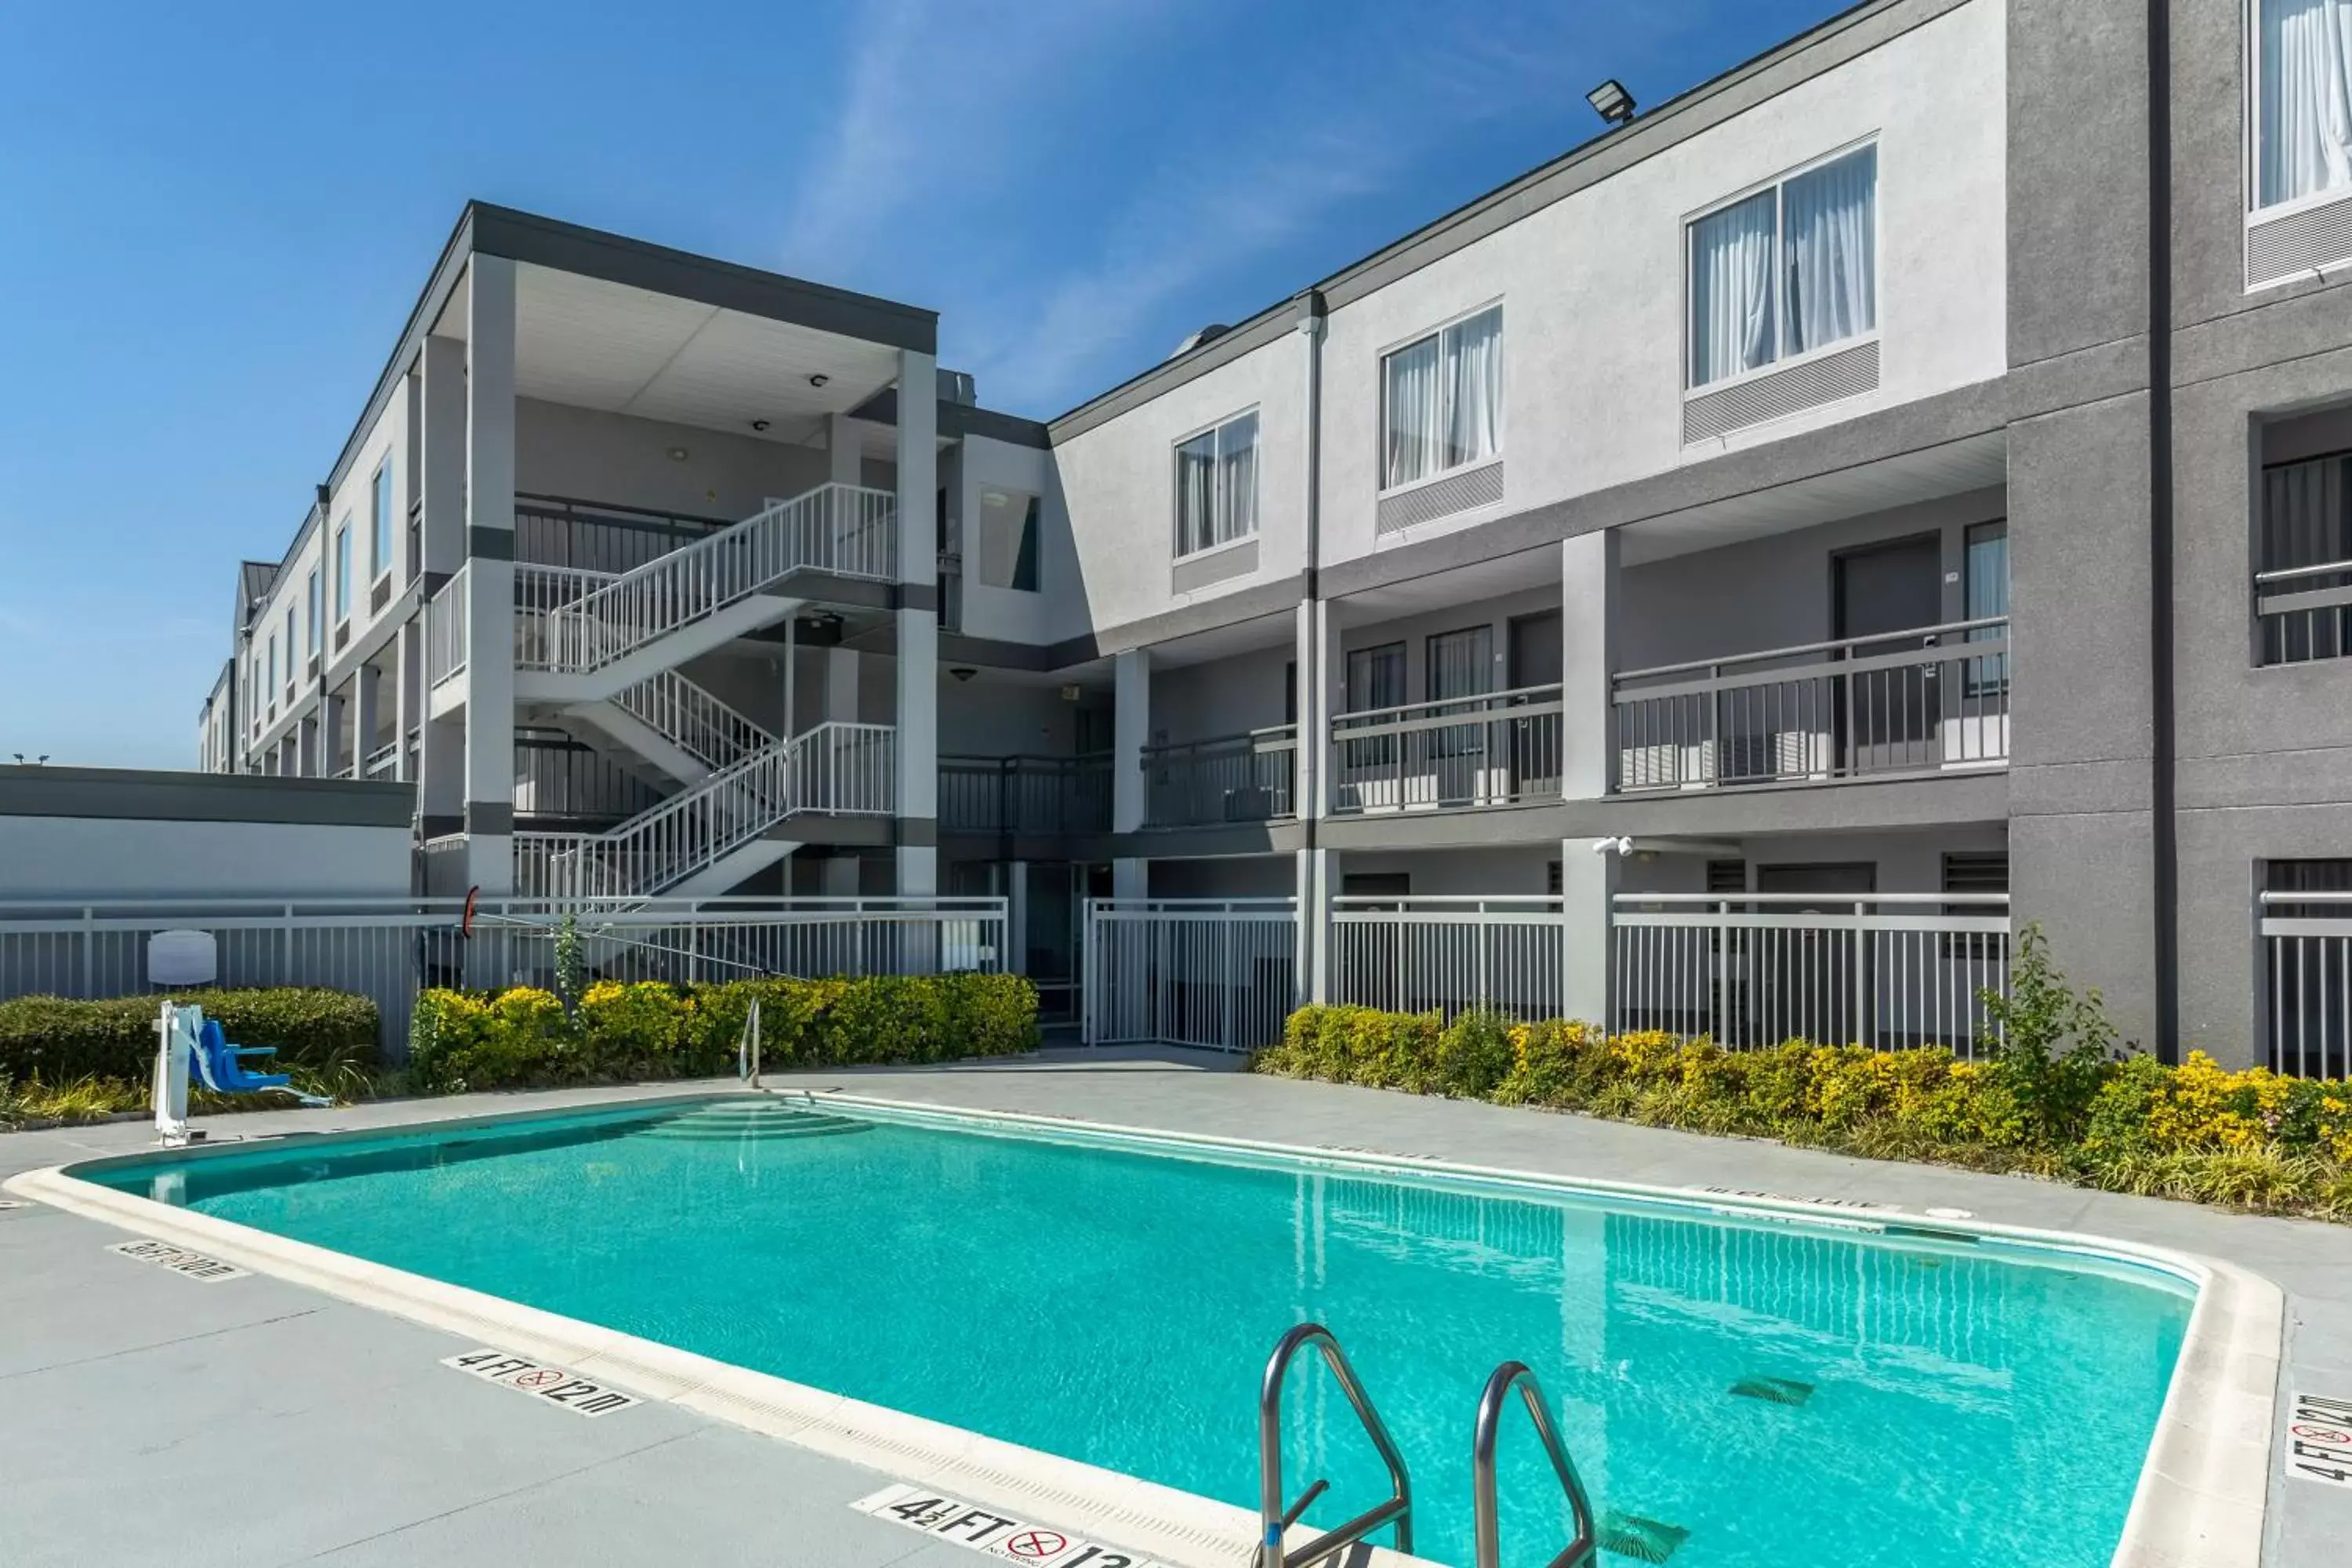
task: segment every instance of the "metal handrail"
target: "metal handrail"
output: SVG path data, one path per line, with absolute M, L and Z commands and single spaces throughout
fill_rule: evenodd
M 1937 637 L 2007 626 L 2008 615 L 1991 616 L 1730 655 L 1635 669 L 1612 672 L 1612 681 L 1632 680 L 1836 651 L 1859 646 L 1872 646 L 1915 637 Z M 1979 657 L 2000 650 L 1986 649 L 1980 654 L 1977 645 L 1968 644 L 1959 648 L 1960 657 Z
M 1216 752 L 1244 754 L 1295 750 L 1297 742 L 1296 724 L 1285 724 L 1183 742 L 1142 746 L 1140 765 L 1145 769 L 1186 756 Z
M 2309 576 L 2352 574 L 2352 558 L 2340 561 L 2258 572 L 2254 575 L 2253 580 L 2257 584 L 2293 580 Z
M 1521 1363 L 1507 1362 L 1496 1369 L 1483 1390 L 1477 1411 L 1472 1456 L 1475 1568 L 1498 1568 L 1501 1563 L 1495 1445 L 1511 1389 L 1517 1387 L 1571 1508 L 1577 1531 L 1570 1545 L 1550 1561 L 1549 1568 L 1586 1568 L 1597 1552 L 1597 1534 L 1586 1491 L 1559 1435 L 1547 1401 L 1534 1373 Z
M 1330 716 L 1334 736 L 1354 741 L 1415 729 L 1434 729 L 1472 725 L 1496 718 L 1526 718 L 1562 710 L 1562 685 L 1558 681 L 1501 690 L 1474 693 L 1345 711 Z
M 1321 1561 L 1393 1522 L 1395 1550 L 1411 1553 L 1411 1488 L 1405 1462 L 1334 1336 L 1321 1324 L 1308 1322 L 1293 1327 L 1278 1342 L 1265 1370 L 1259 1405 L 1262 1534 L 1254 1568 L 1296 1568 Z M 1286 1506 L 1281 1458 L 1281 1395 L 1288 1367 L 1297 1353 L 1310 1343 L 1318 1351 L 1388 1468 L 1393 1491 L 1388 1500 L 1286 1552 L 1283 1534 L 1328 1486 L 1328 1479 L 1316 1480 L 1295 1503 Z

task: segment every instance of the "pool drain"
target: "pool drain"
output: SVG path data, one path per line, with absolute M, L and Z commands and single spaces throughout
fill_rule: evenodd
M 1774 1377 L 1752 1377 L 1743 1379 L 1731 1385 L 1730 1392 L 1733 1395 L 1757 1399 L 1789 1406 L 1803 1405 L 1814 1393 L 1814 1385 L 1795 1380 Z
M 1612 1510 L 1605 1514 L 1597 1531 L 1598 1545 L 1604 1551 L 1651 1563 L 1664 1563 L 1690 1534 L 1686 1529 L 1640 1516 Z

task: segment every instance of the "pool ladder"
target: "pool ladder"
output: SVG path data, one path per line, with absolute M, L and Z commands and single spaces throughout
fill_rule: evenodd
M 1303 1323 L 1286 1332 L 1269 1359 L 1262 1383 L 1259 1410 L 1261 1505 L 1261 1539 L 1252 1568 L 1299 1568 L 1321 1563 L 1392 1523 L 1395 1550 L 1412 1552 L 1412 1489 L 1405 1462 L 1335 1337 L 1322 1324 Z M 1283 1537 L 1328 1487 L 1328 1479 L 1318 1479 L 1287 1506 L 1282 1469 L 1281 1399 L 1289 1364 L 1309 1344 L 1318 1352 L 1390 1473 L 1390 1499 L 1296 1548 L 1285 1549 Z M 1597 1535 L 1589 1500 L 1534 1373 L 1521 1363 L 1508 1361 L 1497 1368 L 1482 1392 L 1475 1424 L 1472 1456 L 1476 1568 L 1499 1568 L 1500 1553 L 1495 1456 L 1497 1433 L 1512 1391 L 1517 1388 L 1570 1504 L 1575 1525 L 1574 1540 L 1551 1561 L 1549 1568 L 1589 1568 L 1596 1555 Z

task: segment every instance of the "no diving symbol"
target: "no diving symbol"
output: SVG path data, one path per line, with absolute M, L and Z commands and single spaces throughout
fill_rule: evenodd
M 535 1390 L 563 1380 L 568 1374 L 556 1369 L 541 1367 L 522 1373 L 513 1379 L 513 1386 L 526 1390 Z
M 1004 1543 L 1004 1551 L 1015 1557 L 1031 1561 L 1041 1561 L 1066 1551 L 1070 1543 L 1067 1538 L 1053 1531 L 1032 1529 L 1012 1536 Z
M 2352 1446 L 2352 1432 L 2338 1428 L 2299 1423 L 2289 1426 L 2289 1432 L 2294 1436 L 2310 1442 L 2341 1446 Z

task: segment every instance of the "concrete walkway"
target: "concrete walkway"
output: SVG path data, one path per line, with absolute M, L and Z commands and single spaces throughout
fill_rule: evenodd
M 437 1364 L 471 1343 L 262 1276 L 204 1284 L 105 1250 L 126 1233 L 37 1205 L 0 1211 L 0 1558 L 13 1568 L 166 1558 L 188 1565 L 408 1563 L 525 1568 L 544 1563 L 971 1565 L 976 1555 L 853 1512 L 846 1505 L 894 1479 L 656 1403 L 586 1421 Z M 1516 1110 L 1236 1075 L 1225 1061 L 1165 1055 L 1052 1053 L 1034 1059 L 945 1068 L 772 1075 L 770 1083 L 964 1108 L 1056 1115 L 1173 1131 L 1376 1151 L 1579 1176 L 1967 1209 L 1987 1221 L 2082 1231 L 2225 1258 L 2277 1280 L 2288 1293 L 2287 1392 L 2352 1397 L 2352 1227 L 2233 1215 L 2177 1204 Z M 214 1119 L 215 1135 L 388 1126 L 454 1116 L 607 1102 L 649 1091 L 582 1089 Z M 2274 1458 L 2264 1560 L 2273 1568 L 2332 1566 L 2352 1539 L 2352 1490 L 2287 1478 Z M 149 1129 L 121 1125 L 0 1136 L 0 1175 L 147 1147 Z

